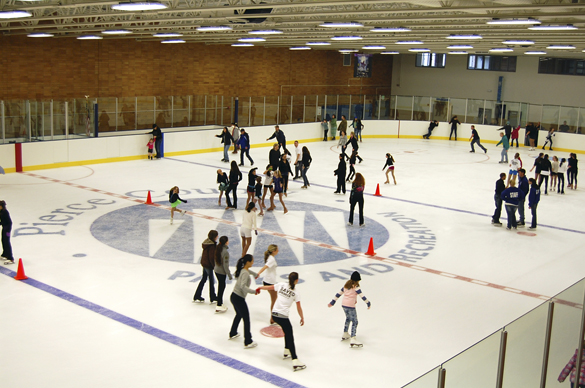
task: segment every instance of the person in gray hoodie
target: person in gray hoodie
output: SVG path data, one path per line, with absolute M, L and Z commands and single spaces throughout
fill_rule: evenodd
M 226 277 L 229 277 L 229 281 L 233 279 L 229 269 L 229 254 L 228 250 L 229 240 L 227 236 L 221 236 L 215 252 L 215 262 L 214 271 L 218 281 L 217 302 L 216 313 L 222 313 L 227 311 L 227 307 L 223 306 L 223 296 L 226 285 Z
M 253 255 L 247 254 L 237 261 L 235 276 L 237 280 L 230 298 L 236 314 L 233 321 L 231 329 L 229 333 L 229 339 L 231 340 L 239 337 L 240 335 L 237 331 L 240 321 L 244 320 L 244 348 L 248 349 L 256 347 L 257 343 L 252 340 L 250 325 L 250 319 L 249 310 L 245 299 L 248 294 L 257 294 L 260 292 L 249 288 L 251 281 L 250 274 L 257 277 L 256 273 L 250 270 L 254 262 Z

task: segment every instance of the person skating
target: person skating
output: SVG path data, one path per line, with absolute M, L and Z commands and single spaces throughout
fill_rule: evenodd
M 230 133 L 227 127 L 224 127 L 221 134 L 215 136 L 222 139 L 221 142 L 224 146 L 223 157 L 221 161 L 225 162 L 229 162 L 229 149 L 231 145 L 234 140 L 233 136 Z
M 250 275 L 256 276 L 256 273 L 250 270 L 254 262 L 253 256 L 248 254 L 238 260 L 235 273 L 236 281 L 230 300 L 234 308 L 236 314 L 233 321 L 229 334 L 229 339 L 232 340 L 239 337 L 238 328 L 240 321 L 244 320 L 244 345 L 245 349 L 250 349 L 256 347 L 257 343 L 252 340 L 250 320 L 249 310 L 245 299 L 248 294 L 257 294 L 260 292 L 254 290 L 249 287 L 251 282 Z
M 422 137 L 425 139 L 429 139 L 434 128 L 438 126 L 439 124 L 437 120 L 432 120 L 429 125 L 427 134 L 423 135 Z
M 545 195 L 548 195 L 548 191 L 549 177 L 552 169 L 552 165 L 549 159 L 549 155 L 545 154 L 541 162 L 541 169 L 539 177 L 539 187 L 541 186 L 544 181 L 545 185 Z
M 371 303 L 363 293 L 360 288 L 361 277 L 358 271 L 354 271 L 351 276 L 351 277 L 329 303 L 328 306 L 330 309 L 343 294 L 342 305 L 346 318 L 344 325 L 344 331 L 342 337 L 342 341 L 346 340 L 350 338 L 349 329 L 350 323 L 352 326 L 350 347 L 360 347 L 364 346 L 356 339 L 356 334 L 358 323 L 357 312 L 356 308 L 358 296 L 364 301 L 369 309 L 371 308 Z
M 243 127 L 240 130 L 240 136 L 237 143 L 239 147 L 240 151 L 240 166 L 244 166 L 244 156 L 245 154 L 253 167 L 254 163 L 254 162 L 249 153 L 251 145 L 250 143 L 250 139 L 248 134 Z
M 274 194 L 273 185 L 273 167 L 269 164 L 264 172 L 264 181 L 263 188 L 264 188 L 262 197 L 261 201 L 264 208 L 268 211 L 272 211 L 275 207 L 273 200 L 273 192 Z M 270 207 L 266 208 L 264 201 L 268 190 L 270 191 Z
M 3 251 L 1 257 L 6 260 L 5 265 L 14 264 L 14 259 L 10 240 L 12 227 L 12 221 L 4 200 L 0 200 L 0 224 L 2 227 L 2 235 L 1 239 Z
M 528 206 L 531 211 L 532 219 L 531 226 L 528 228 L 532 230 L 537 228 L 537 206 L 540 200 L 540 187 L 536 184 L 536 180 L 532 178 L 529 179 L 530 187 L 530 191 L 528 197 Z
M 500 174 L 500 179 L 496 180 L 495 189 L 494 199 L 496 208 L 491 222 L 494 226 L 502 226 L 500 219 L 502 207 L 502 199 L 501 195 L 506 188 L 505 179 L 506 181 L 506 176 L 505 172 Z
M 219 193 L 218 204 L 218 206 L 221 206 L 221 199 L 224 194 L 228 188 L 229 186 L 229 179 L 227 174 L 220 169 L 218 169 L 217 172 L 217 181 Z M 227 194 L 226 196 L 226 204 L 227 202 Z
M 292 180 L 300 179 L 301 177 L 302 163 L 302 149 L 299 145 L 299 141 L 295 141 L 294 144 L 294 150 L 296 157 L 295 162 L 294 160 L 295 174 Z
M 349 159 L 349 157 L 346 153 L 345 151 L 346 151 L 348 141 L 347 137 L 346 132 L 345 130 L 340 130 L 339 134 L 340 134 L 338 143 L 337 148 L 342 147 L 342 153 L 346 159 Z
M 524 193 L 517 188 L 515 180 L 511 180 L 508 188 L 502 192 L 501 198 L 504 201 L 507 214 L 507 229 L 517 229 L 516 210 L 518 206 L 520 199 L 525 197 Z
M 286 145 L 286 138 L 284 132 L 280 130 L 279 124 L 275 126 L 275 131 L 272 136 L 266 139 L 266 141 L 270 140 L 271 139 L 276 138 L 277 142 L 279 145 L 284 151 L 286 153 L 290 156 L 290 152 L 287 150 Z
M 456 142 L 457 138 L 457 126 L 458 124 L 461 125 L 460 121 L 458 120 L 458 116 L 456 115 L 455 114 L 449 122 L 449 123 L 451 126 L 451 130 L 449 138 L 450 141 L 453 134 L 454 134 L 454 138 Z
M 355 134 L 356 139 L 360 142 L 362 142 L 362 137 L 361 133 L 364 126 L 360 118 L 358 117 L 354 117 L 354 121 L 349 126 L 354 128 Z
M 479 135 L 474 125 L 471 125 L 471 129 L 472 133 L 470 139 L 471 149 L 470 153 L 475 153 L 474 144 L 477 144 L 480 148 L 484 150 L 484 153 L 487 153 L 487 149 L 481 145 Z
M 279 165 L 281 157 L 281 153 L 280 152 L 278 143 L 274 143 L 272 148 L 269 152 L 269 163 L 272 167 L 272 171 L 274 171 L 278 170 Z
M 265 286 L 270 286 L 276 284 L 278 279 L 276 271 L 278 265 L 275 257 L 279 254 L 278 246 L 274 244 L 270 244 L 264 254 L 264 259 L 265 263 L 263 267 L 258 271 L 256 278 L 259 278 L 262 273 L 264 273 L 263 284 Z M 270 295 L 271 303 L 269 312 L 272 312 L 275 303 L 277 298 L 277 292 L 273 290 L 267 290 Z M 276 324 L 271 313 L 270 318 L 270 324 Z
M 171 226 L 173 224 L 174 214 L 177 211 L 183 215 L 187 212 L 179 209 L 178 206 L 181 202 L 186 203 L 189 201 L 185 200 L 184 200 L 179 197 L 179 187 L 175 186 L 169 190 L 169 201 L 171 204 L 171 215 L 170 222 Z
M 555 136 L 554 131 L 555 133 L 555 128 L 551 127 L 546 137 L 545 143 L 544 144 L 542 148 L 544 150 L 547 144 L 550 143 L 549 150 L 552 150 L 553 141 L 552 137 Z
M 359 160 L 359 164 L 360 163 L 364 160 L 358 155 L 357 154 L 359 147 L 356 136 L 355 136 L 354 132 L 351 132 L 350 136 L 346 144 L 345 145 L 351 144 L 354 151 L 356 151 L 357 159 Z
M 519 200 L 518 210 L 519 216 L 518 227 L 525 227 L 525 200 L 528 196 L 530 187 L 529 186 L 529 182 L 525 175 L 526 173 L 525 169 L 521 168 L 518 171 L 518 189 L 523 192 L 525 197 Z
M 252 231 L 258 236 L 257 225 L 257 220 L 255 203 L 252 201 L 246 206 L 245 211 L 243 215 L 242 222 L 240 230 L 240 235 L 242 239 L 242 257 L 246 255 L 248 250 L 251 245 L 252 235 Z
M 394 173 L 394 169 L 395 169 L 394 165 L 395 161 L 393 157 L 390 153 L 386 153 L 386 162 L 382 170 L 384 171 L 384 170 L 387 166 L 388 168 L 385 174 L 387 179 L 386 178 L 385 184 L 389 184 L 389 177 L 388 175 L 391 171 L 393 179 L 395 185 L 396 185 L 396 181 Z
M 567 174 L 568 176 L 568 187 L 572 189 L 577 189 L 578 162 L 577 158 L 576 153 L 570 153 L 570 156 L 568 160 Z
M 333 114 L 329 122 L 330 126 L 330 128 L 331 140 L 335 140 L 336 134 L 338 128 L 337 119 L 335 114 Z
M 565 173 L 567 173 L 567 162 L 565 158 L 562 158 L 559 164 L 558 172 L 557 177 L 559 182 L 558 183 L 558 189 L 557 193 L 564 194 L 565 178 Z
M 153 150 L 155 145 L 155 143 L 154 138 L 151 138 L 147 144 L 147 156 L 149 160 L 154 160 Z
M 337 194 L 340 194 L 341 192 L 346 193 L 345 176 L 346 170 L 346 166 L 345 157 L 343 153 L 339 155 L 339 162 L 338 167 L 334 172 L 334 176 L 337 176 L 337 188 L 335 192 L 333 193 Z
M 355 175 L 356 171 L 355 170 L 356 158 L 358 157 L 357 153 L 358 152 L 354 150 L 352 153 L 351 157 L 349 159 L 350 171 L 347 177 L 346 181 L 349 182 L 350 182 Z
M 263 212 L 264 206 L 262 200 L 262 189 L 263 187 L 262 182 L 262 178 L 258 176 L 256 178 L 255 193 L 256 197 L 256 201 L 260 210 L 259 216 L 263 216 L 264 214 L 264 210 Z
M 270 201 L 271 199 L 271 203 L 274 203 L 274 198 L 276 194 L 278 194 L 279 200 L 283 207 L 284 213 L 284 214 L 288 213 L 288 210 L 283 200 L 284 184 L 283 178 L 281 172 L 277 170 L 274 174 L 273 180 L 274 184 L 274 191 L 271 196 Z
M 510 147 L 508 138 L 506 137 L 504 133 L 500 133 L 501 140 L 496 144 L 496 148 L 499 144 L 502 144 L 503 148 L 501 154 L 501 159 L 499 163 L 508 163 L 508 150 Z
M 162 158 L 161 148 L 162 140 L 162 132 L 160 128 L 157 124 L 153 124 L 152 128 L 153 130 L 147 134 L 152 134 L 155 142 L 156 157 L 157 159 Z
M 351 226 L 353 225 L 354 211 L 356 204 L 359 204 L 359 223 L 360 227 L 365 226 L 364 219 L 363 208 L 364 210 L 364 198 L 363 194 L 365 187 L 365 180 L 361 173 L 357 173 L 353 182 L 349 200 L 350 202 L 350 212 L 348 225 Z
M 499 130 L 504 130 L 505 136 L 509 139 L 511 139 L 512 129 L 512 128 L 509 121 L 507 121 L 505 126 L 502 127 L 495 130 L 501 131 Z
M 510 162 L 509 167 L 510 167 L 508 175 L 508 180 L 507 184 L 509 185 L 510 180 L 512 179 L 516 179 L 519 170 L 522 166 L 522 162 L 520 158 L 520 154 L 516 153 L 514 157 Z
M 307 189 L 310 185 L 309 181 L 307 177 L 307 172 L 312 162 L 312 158 L 308 149 L 306 146 L 303 146 L 302 151 L 302 170 L 301 172 L 304 184 L 301 188 L 303 189 Z
M 322 130 L 324 133 L 323 141 L 327 141 L 328 140 L 327 136 L 329 129 L 329 123 L 324 118 L 321 123 Z
M 214 271 L 218 281 L 217 304 L 215 312 L 218 313 L 222 313 L 227 311 L 227 307 L 223 306 L 223 296 L 226 285 L 226 277 L 229 277 L 230 282 L 233 279 L 229 269 L 229 240 L 227 236 L 221 236 L 219 239 L 219 243 L 216 247 L 214 267 Z
M 348 125 L 347 120 L 345 115 L 342 115 L 341 118 L 341 122 L 340 120 L 337 130 L 341 135 L 342 130 L 345 133 L 347 133 L 347 127 Z M 333 133 L 332 132 L 333 138 L 332 140 L 335 140 L 335 137 Z
M 203 249 L 200 263 L 202 267 L 202 276 L 195 293 L 193 297 L 193 302 L 200 303 L 204 303 L 204 298 L 202 298 L 202 294 L 203 288 L 209 277 L 209 288 L 210 302 L 211 304 L 216 303 L 217 299 L 214 286 L 214 271 L 216 256 L 216 249 L 218 236 L 218 232 L 215 230 L 210 230 L 208 233 L 208 238 L 203 241 L 202 248 Z
M 282 154 L 281 159 L 279 163 L 278 170 L 280 171 L 282 180 L 283 191 L 285 198 L 287 195 L 288 190 L 289 174 L 294 177 L 293 172 L 292 174 L 292 169 L 288 160 L 288 155 L 286 154 Z
M 231 161 L 231 167 L 229 175 L 229 186 L 226 192 L 226 197 L 227 205 L 226 210 L 231 209 L 229 208 L 237 209 L 237 187 L 239 183 L 242 179 L 242 175 L 239 169 L 236 161 Z M 229 195 L 231 191 L 233 194 L 233 204 L 230 200 Z
M 246 189 L 247 194 L 246 207 L 247 207 L 250 202 L 254 202 L 255 188 L 257 175 L 256 174 L 257 168 L 252 168 L 248 173 L 248 183 Z

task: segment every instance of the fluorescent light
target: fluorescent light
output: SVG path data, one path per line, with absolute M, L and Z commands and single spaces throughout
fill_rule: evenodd
M 471 40 L 482 39 L 482 37 L 481 35 L 473 34 L 470 34 L 466 35 L 450 35 L 446 37 L 446 39 L 461 40 Z
M 26 36 L 34 38 L 50 37 L 54 37 L 54 35 L 50 33 L 44 33 L 41 32 L 37 33 L 31 33 Z
M 423 44 L 423 42 L 421 41 L 414 40 L 412 41 L 398 41 L 394 43 L 397 44 L 403 44 L 407 45 L 416 44 Z
M 235 43 L 230 45 L 233 47 L 251 47 L 255 46 L 251 43 Z
M 411 52 L 430 52 L 431 50 L 427 48 L 412 48 L 407 51 Z
M 577 47 L 570 45 L 550 45 L 545 48 L 549 49 L 574 49 Z
M 306 46 L 298 46 L 294 47 L 290 47 L 289 50 L 311 50 L 311 48 Z
M 363 46 L 362 49 L 371 50 L 385 50 L 386 48 L 385 46 L 379 45 L 365 45 L 367 46 Z
M 197 31 L 204 32 L 221 31 L 232 30 L 232 27 L 230 26 L 201 26 L 196 28 Z
M 185 43 L 185 40 L 181 39 L 169 39 L 161 41 L 161 43 L 169 44 L 178 43 Z
M 468 54 L 468 52 L 466 51 L 451 51 L 447 54 L 458 55 Z
M 527 51 L 525 52 L 524 53 L 524 54 L 531 55 L 545 55 L 548 53 L 544 51 Z
M 397 51 L 383 51 L 385 52 L 381 52 L 380 54 L 387 55 L 396 55 L 400 53 Z
M 446 47 L 449 49 L 473 49 L 473 46 L 469 45 L 451 45 Z
M 105 30 L 101 32 L 103 33 L 101 34 L 112 35 L 131 34 L 133 32 L 130 30 L 121 29 L 119 30 Z
M 403 27 L 377 27 L 370 30 L 372 32 L 409 32 L 412 30 L 411 29 Z
M 79 40 L 99 40 L 104 38 L 102 36 L 90 35 L 83 35 L 76 38 Z
M 332 45 L 328 42 L 307 42 L 306 45 L 309 46 L 321 46 Z
M 341 49 L 337 51 L 341 52 L 339 53 L 345 53 L 343 54 L 350 53 L 359 52 L 359 50 L 355 49 Z
M 494 25 L 529 25 L 540 24 L 542 23 L 538 20 L 530 18 L 526 19 L 494 19 L 490 21 L 487 22 L 487 24 Z
M 14 10 L 12 11 L 0 11 L 0 19 L 13 19 L 18 18 L 31 17 L 32 13 L 25 11 L 18 10 Z
M 578 28 L 570 24 L 566 25 L 546 25 L 532 26 L 527 28 L 530 30 L 544 31 L 565 30 L 574 30 L 578 29 Z
M 266 39 L 261 37 L 253 37 L 249 38 L 241 38 L 237 40 L 240 42 L 261 42 L 266 41 Z
M 142 11 L 159 10 L 168 8 L 167 6 L 161 3 L 155 2 L 139 2 L 135 3 L 129 2 L 121 3 L 116 5 L 112 5 L 111 8 L 115 10 L 122 11 Z
M 513 52 L 513 49 L 511 48 L 493 48 L 488 51 L 490 52 Z
M 359 40 L 363 39 L 362 37 L 358 36 L 335 36 L 331 38 L 331 40 L 344 41 L 355 40 Z
M 514 45 L 530 45 L 534 44 L 534 41 L 528 40 L 507 40 L 502 42 L 503 44 Z
M 268 35 L 281 34 L 284 32 L 280 30 L 251 30 L 253 31 L 248 31 L 249 34 L 264 35 Z
M 363 27 L 363 24 L 356 22 L 326 22 L 318 26 L 322 27 L 341 28 L 348 27 L 352 27 L 350 28 L 357 27 Z
M 155 37 L 159 37 L 163 38 L 170 37 L 180 37 L 184 35 L 180 33 L 156 33 L 152 35 Z

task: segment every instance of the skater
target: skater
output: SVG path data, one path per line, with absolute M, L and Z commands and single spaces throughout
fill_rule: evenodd
M 509 139 L 511 139 L 512 128 L 509 121 L 508 121 L 505 123 L 507 124 L 502 127 L 497 129 L 498 131 L 503 130 L 504 130 L 505 136 Z
M 501 196 L 502 200 L 505 202 L 505 206 L 507 214 L 507 230 L 517 229 L 516 211 L 520 199 L 524 198 L 524 193 L 515 187 L 516 183 L 514 179 L 512 179 L 508 188 L 504 190 Z
M 437 120 L 432 120 L 429 125 L 427 134 L 423 135 L 424 140 L 425 139 L 429 139 L 434 128 L 438 126 L 439 124 Z
M 346 193 L 345 179 L 346 167 L 345 157 L 343 153 L 339 155 L 339 162 L 338 167 L 334 172 L 334 176 L 337 176 L 337 188 L 335 192 L 333 193 L 337 194 L 340 194 L 341 192 Z
M 240 151 L 240 166 L 244 166 L 244 153 L 253 167 L 254 163 L 254 162 L 249 153 L 251 144 L 250 143 L 249 135 L 247 133 L 244 128 L 240 128 L 240 136 L 237 143 L 239 147 Z
M 227 205 L 226 210 L 231 209 L 229 208 L 237 209 L 237 187 L 239 183 L 242 179 L 242 175 L 239 169 L 236 161 L 231 161 L 231 167 L 229 175 L 229 186 L 226 192 L 226 197 Z M 233 205 L 230 200 L 229 196 L 230 192 L 233 192 Z
M 300 173 L 301 175 L 302 165 L 302 149 L 299 145 L 299 141 L 295 141 L 294 144 L 294 149 L 296 157 L 295 162 L 294 160 L 295 174 L 293 180 L 299 179 L 301 178 Z
M 254 202 L 257 202 L 260 209 L 260 213 L 257 215 L 262 216 L 264 215 L 264 210 L 263 212 L 264 206 L 262 200 L 262 189 L 263 187 L 262 182 L 262 178 L 258 176 L 256 178 L 255 193 L 256 197 L 256 201 Z
M 553 142 L 552 137 L 555 136 L 554 131 L 555 133 L 555 128 L 553 127 L 551 127 L 546 137 L 545 143 L 544 144 L 542 148 L 544 150 L 547 144 L 550 143 L 549 150 L 553 150 L 552 147 Z
M 239 127 L 237 123 L 232 123 L 231 127 L 231 131 L 232 139 L 234 146 L 232 153 L 233 154 L 237 154 L 237 152 L 239 148 L 238 143 L 237 143 L 239 139 L 240 133 Z
M 156 158 L 158 159 L 162 157 L 161 149 L 162 137 L 162 132 L 160 128 L 157 124 L 153 124 L 152 128 L 153 130 L 147 134 L 152 134 L 155 142 Z
M 511 147 L 512 147 L 514 143 L 514 139 L 516 142 L 516 148 L 520 147 L 519 146 L 519 143 L 518 138 L 519 140 L 519 135 L 520 125 L 519 125 L 514 129 L 512 130 L 511 135 Z
M 218 206 L 221 206 L 221 199 L 224 194 L 228 188 L 229 186 L 229 182 L 228 175 L 220 169 L 218 169 L 217 172 L 217 179 L 219 194 L 218 202 Z M 227 202 L 227 194 L 226 196 L 226 204 Z
M 296 353 L 292 326 L 289 319 L 290 308 L 295 301 L 297 309 L 300 319 L 300 325 L 304 326 L 304 318 L 299 295 L 295 287 L 297 285 L 299 277 L 297 272 L 291 272 L 288 277 L 288 283 L 279 283 L 272 285 L 259 287 L 256 291 L 265 290 L 273 290 L 278 293 L 277 299 L 272 310 L 272 315 L 274 320 L 283 330 L 285 338 L 285 347 L 283 357 L 285 359 L 292 358 L 293 371 L 298 371 L 306 368 L 306 365 L 299 360 Z
M 535 174 L 535 180 L 539 182 L 539 178 L 542 167 L 542 163 L 544 155 L 544 153 L 540 153 L 536 159 L 535 160 L 533 166 L 530 171 L 531 172 L 535 169 L 536 169 Z
M 564 194 L 565 178 L 565 173 L 567 173 L 567 162 L 565 158 L 562 158 L 559 164 L 558 175 L 557 173 L 558 181 L 558 189 L 557 193 Z
M 505 135 L 504 133 L 500 133 L 501 141 L 496 144 L 496 148 L 499 144 L 503 144 L 503 148 L 501 154 L 501 159 L 499 163 L 508 163 L 508 150 L 510 147 L 508 139 Z
M 578 384 L 575 382 L 576 376 L 577 359 L 578 353 L 578 349 L 576 349 L 574 354 L 567 364 L 565 366 L 558 377 L 558 381 L 562 383 L 566 380 L 566 377 L 570 375 L 571 388 L 581 388 L 585 387 L 585 347 L 584 347 L 581 361 L 580 370 L 580 376 Z
M 505 172 L 500 174 L 500 179 L 496 180 L 495 189 L 494 199 L 496 208 L 491 222 L 494 226 L 502 226 L 502 224 L 499 219 L 500 219 L 502 206 L 502 199 L 501 195 L 506 188 L 505 179 L 506 181 L 506 176 Z
M 155 143 L 154 138 L 151 138 L 147 144 L 147 156 L 149 160 L 154 160 L 153 150 Z
M 509 167 L 510 167 L 508 176 L 508 180 L 507 184 L 508 186 L 511 179 L 516 179 L 517 175 L 518 175 L 518 171 L 522 166 L 522 162 L 520 158 L 520 154 L 516 153 L 514 157 L 515 158 L 510 161 Z
M 274 181 L 274 190 L 270 197 L 271 203 L 274 203 L 274 198 L 276 194 L 278 194 L 280 203 L 282 204 L 284 212 L 284 214 L 288 213 L 288 210 L 285 205 L 283 199 L 283 193 L 284 189 L 283 187 L 284 183 L 281 172 L 277 170 L 274 174 L 273 183 Z
M 257 178 L 256 173 L 257 168 L 253 168 L 249 171 L 248 176 L 248 184 L 246 189 L 247 193 L 246 208 L 250 202 L 254 202 L 256 179 Z
M 349 159 L 349 157 L 346 153 L 345 151 L 346 151 L 348 141 L 347 137 L 346 132 L 345 130 L 340 130 L 340 134 L 339 141 L 337 147 L 338 149 L 341 145 L 342 149 L 342 153 L 344 156 L 344 158 Z
M 262 197 L 262 207 L 266 208 L 264 201 L 268 190 L 270 190 L 270 207 L 265 210 L 270 211 L 274 210 L 275 206 L 273 200 L 274 196 L 273 185 L 273 168 L 271 165 L 267 165 L 266 170 L 264 173 L 265 178 L 264 179 L 264 189 Z
M 556 178 L 558 177 L 559 161 L 557 156 L 553 156 L 552 158 L 551 167 L 551 179 L 550 190 L 554 192 L 557 188 L 558 179 Z
M 252 340 L 249 311 L 245 298 L 249 294 L 257 294 L 260 292 L 249 288 L 251 282 L 250 275 L 256 276 L 256 273 L 250 270 L 254 262 L 253 256 L 248 254 L 238 260 L 235 273 L 236 283 L 230 298 L 232 304 L 236 313 L 229 334 L 229 339 L 231 340 L 239 337 L 240 335 L 237 330 L 241 320 L 244 320 L 244 345 L 245 349 L 250 349 L 256 347 L 257 343 Z
M 450 141 L 453 134 L 454 134 L 455 141 L 457 141 L 457 126 L 458 124 L 461 125 L 460 121 L 458 120 L 458 116 L 456 115 L 455 114 L 449 122 L 449 123 L 451 126 L 451 130 L 449 138 Z
M 203 288 L 208 278 L 209 278 L 209 286 L 210 304 L 216 303 L 217 299 L 214 287 L 214 272 L 216 257 L 216 249 L 218 236 L 218 232 L 215 230 L 210 230 L 208 233 L 208 238 L 203 241 L 202 248 L 203 249 L 200 263 L 202 267 L 202 276 L 193 298 L 193 302 L 198 303 L 203 303 L 205 299 L 201 297 Z
M 282 180 L 283 192 L 286 198 L 287 195 L 289 178 L 289 174 L 294 177 L 290 164 L 288 160 L 288 155 L 282 153 L 280 162 L 278 168 L 282 176 Z
M 524 198 L 520 199 L 518 207 L 519 218 L 518 227 L 525 227 L 525 199 L 528 198 L 529 190 L 529 182 L 525 175 L 526 171 L 522 167 L 518 171 L 518 189 L 524 194 Z
M 357 139 L 353 131 L 352 133 L 351 131 L 350 136 L 346 144 L 345 143 L 346 146 L 351 143 L 353 150 L 356 151 L 356 156 L 359 148 L 357 141 Z M 363 160 L 358 154 L 357 159 L 359 159 L 359 163 L 361 163 Z M 344 150 L 343 150 L 344 152 L 346 151 Z
M 532 217 L 532 221 L 531 225 L 528 229 L 532 230 L 537 228 L 537 206 L 539 202 L 540 198 L 540 187 L 536 183 L 535 179 L 531 178 L 529 179 L 530 187 L 530 191 L 528 197 L 528 206 L 531 211 Z
M 365 226 L 363 210 L 364 206 L 364 199 L 363 194 L 365 187 L 365 180 L 361 173 L 356 173 L 354 181 L 352 184 L 352 189 L 350 195 L 350 212 L 348 225 L 351 226 L 353 225 L 353 221 L 354 211 L 356 204 L 359 204 L 359 226 L 361 227 Z
M 349 329 L 350 322 L 352 325 L 350 347 L 362 347 L 362 344 L 356 340 L 356 333 L 358 322 L 356 307 L 358 295 L 366 303 L 369 310 L 371 307 L 371 303 L 361 291 L 359 282 L 361 281 L 361 277 L 359 271 L 354 271 L 351 276 L 351 277 L 334 297 L 328 305 L 329 308 L 335 304 L 339 297 L 343 296 L 342 305 L 346 318 L 344 326 L 344 331 L 342 337 L 342 341 L 346 340 L 350 338 Z
M 533 124 L 531 122 L 530 124 L 526 126 L 526 132 L 527 132 L 526 136 L 528 137 L 530 146 L 530 151 L 534 151 L 537 141 L 539 128 Z
M 394 173 L 394 165 L 395 161 L 390 153 L 386 153 L 386 162 L 382 170 L 383 170 L 383 172 L 387 165 L 389 167 L 388 168 L 385 174 L 386 174 L 386 179 L 387 177 L 385 184 L 389 184 L 389 177 L 388 175 L 391 171 L 394 182 L 395 186 L 396 185 L 396 181 Z
M 272 148 L 269 152 L 269 162 L 272 167 L 272 170 L 275 171 L 278 169 L 280 161 L 281 155 L 280 150 L 279 152 L 279 147 L 278 143 L 274 143 Z
M 14 259 L 10 239 L 11 236 L 12 222 L 10 215 L 6 207 L 6 203 L 4 200 L 0 200 L 0 223 L 2 227 L 2 235 L 1 239 L 3 251 L 1 257 L 6 260 L 5 265 L 14 264 Z
M 227 307 L 223 306 L 223 296 L 226 285 L 226 277 L 229 277 L 230 282 L 233 279 L 229 269 L 229 254 L 228 250 L 229 246 L 229 240 L 227 236 L 221 236 L 219 239 L 219 244 L 216 246 L 215 255 L 214 271 L 218 281 L 217 304 L 215 312 L 218 313 L 222 313 L 227 311 Z
M 577 153 L 571 153 L 568 162 L 567 172 L 568 176 L 568 187 L 572 189 L 577 189 L 577 184 L 578 164 L 578 160 L 576 154 Z
M 229 131 L 227 127 L 224 127 L 221 134 L 215 136 L 222 139 L 220 143 L 224 144 L 223 158 L 220 160 L 224 162 L 229 162 L 229 149 L 231 145 L 232 142 L 234 142 L 234 139 L 232 135 Z
M 286 153 L 290 156 L 290 152 L 287 150 L 286 145 L 286 138 L 284 132 L 280 130 L 279 125 L 275 125 L 275 131 L 272 136 L 266 139 L 266 141 L 267 141 L 271 139 L 276 138 L 277 142 L 279 145 L 284 151 Z
M 549 178 L 552 167 L 551 163 L 549 159 L 549 155 L 545 154 L 543 159 L 541 163 L 541 167 L 539 183 L 538 183 L 540 188 L 544 180 L 545 183 L 545 195 L 548 195 L 548 188 Z
M 338 126 L 337 121 L 336 115 L 334 114 L 333 114 L 329 122 L 331 129 L 331 133 L 332 139 L 330 140 L 335 140 L 335 138 Z
M 251 244 L 252 236 L 252 232 L 253 230 L 257 236 L 258 234 L 257 227 L 257 223 L 256 210 L 255 203 L 252 201 L 247 205 L 244 213 L 240 230 L 240 234 L 242 239 L 242 257 L 246 255 L 249 248 Z
M 362 130 L 364 127 L 364 126 L 360 118 L 356 117 L 354 117 L 354 121 L 349 125 L 354 128 L 356 140 L 359 139 L 359 142 L 362 142 L 362 135 L 361 137 Z
M 347 127 L 348 125 L 347 120 L 345 115 L 341 115 L 341 120 L 338 126 L 337 130 L 340 134 L 341 136 L 341 132 L 347 133 Z M 335 140 L 335 133 L 332 132 L 333 139 L 331 140 Z
M 472 133 L 470 139 L 471 149 L 470 153 L 475 153 L 474 144 L 477 144 L 480 148 L 484 150 L 484 153 L 487 153 L 487 149 L 481 145 L 480 140 L 480 138 L 476 129 L 474 125 L 471 125 L 471 129 Z
M 327 141 L 328 140 L 327 136 L 329 129 L 329 123 L 325 119 L 321 122 L 321 126 L 324 133 L 324 136 L 323 141 Z
M 304 185 L 300 188 L 305 189 L 306 189 L 311 186 L 310 185 L 309 181 L 306 175 L 308 170 L 310 167 L 312 160 L 310 153 L 307 147 L 303 145 L 302 152 L 302 169 L 301 173 L 303 178 Z
M 173 224 L 174 212 L 179 211 L 182 215 L 186 214 L 184 210 L 180 210 L 177 206 L 178 206 L 180 202 L 187 203 L 187 200 L 184 200 L 179 197 L 179 187 L 175 186 L 169 190 L 169 201 L 171 204 L 171 217 L 170 222 L 171 226 Z
M 355 175 L 355 165 L 357 156 L 357 151 L 354 150 L 352 153 L 351 157 L 349 158 L 350 170 L 346 180 L 348 182 L 352 181 L 351 180 Z
M 277 264 L 276 257 L 279 253 L 278 246 L 274 244 L 270 244 L 264 254 L 265 265 L 258 272 L 256 279 L 264 272 L 263 285 L 268 286 L 275 285 L 277 282 L 277 276 L 276 272 Z M 277 292 L 273 290 L 268 290 L 271 300 L 270 312 L 272 312 L 275 303 L 277 298 Z M 276 324 L 271 313 L 270 318 L 270 325 Z

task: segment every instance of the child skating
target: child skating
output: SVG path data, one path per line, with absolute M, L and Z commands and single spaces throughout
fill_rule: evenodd
M 260 209 L 260 213 L 257 215 L 262 216 L 264 215 L 264 210 L 263 212 L 264 206 L 262 200 L 261 201 L 262 195 L 262 186 L 263 188 L 262 182 L 262 178 L 258 176 L 256 178 L 255 192 L 256 198 L 255 202 L 257 202 Z
M 344 332 L 342 336 L 342 341 L 346 340 L 350 338 L 349 332 L 348 332 L 350 323 L 352 323 L 351 339 L 350 346 L 352 347 L 361 347 L 364 345 L 356 340 L 356 331 L 358 323 L 356 307 L 357 301 L 357 297 L 360 296 L 370 310 L 371 303 L 362 292 L 359 286 L 359 282 L 361 279 L 359 272 L 355 271 L 351 274 L 351 279 L 347 281 L 342 289 L 335 296 L 328 305 L 328 307 L 332 307 L 338 299 L 339 297 L 343 295 L 342 306 L 346 316 L 344 327 Z
M 271 196 L 270 198 L 271 204 L 273 204 L 275 195 L 278 194 L 279 200 L 283 207 L 284 213 L 284 214 L 288 213 L 288 209 L 287 209 L 283 200 L 283 179 L 281 174 L 279 170 L 278 170 L 274 172 L 273 182 L 274 184 L 274 191 Z
M 147 144 L 148 152 L 148 159 L 150 160 L 154 160 L 153 150 L 155 143 L 154 139 L 152 137 Z
M 385 184 L 389 184 L 389 177 L 388 175 L 391 171 L 394 182 L 395 186 L 396 185 L 396 181 L 394 173 L 394 161 L 393 157 L 390 153 L 386 153 L 386 162 L 382 170 L 384 170 L 387 166 L 388 168 L 385 173 L 387 178 Z
M 171 204 L 171 217 L 170 222 L 171 226 L 173 224 L 174 212 L 177 211 L 181 213 L 183 215 L 185 214 L 185 210 L 181 210 L 176 206 L 178 206 L 180 202 L 187 203 L 187 200 L 184 200 L 179 197 L 179 187 L 175 186 L 169 190 L 169 201 Z
M 255 189 L 256 179 L 256 172 L 257 168 L 253 168 L 249 171 L 248 176 L 247 195 L 246 208 L 250 202 L 254 202 Z
M 273 188 L 273 168 L 270 164 L 266 166 L 266 170 L 264 173 L 265 178 L 264 179 L 264 187 L 263 194 L 261 199 L 262 207 L 266 208 L 267 211 L 271 211 L 274 209 L 273 196 L 274 191 Z M 264 201 L 268 190 L 270 190 L 271 195 L 270 196 L 271 206 L 267 209 Z

